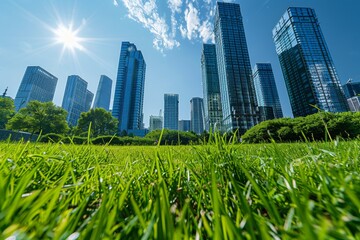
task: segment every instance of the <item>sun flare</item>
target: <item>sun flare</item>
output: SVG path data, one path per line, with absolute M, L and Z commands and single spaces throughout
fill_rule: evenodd
M 57 43 L 62 44 L 64 48 L 69 49 L 72 51 L 77 50 L 75 49 L 82 50 L 83 50 L 83 46 L 81 45 L 81 41 L 82 41 L 80 37 L 77 36 L 78 32 L 77 30 L 73 30 L 71 24 L 69 27 L 63 26 L 65 25 L 60 25 L 55 31 L 56 39 Z

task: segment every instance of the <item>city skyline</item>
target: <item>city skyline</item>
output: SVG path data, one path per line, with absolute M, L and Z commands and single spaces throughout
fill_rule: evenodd
M 9 85 L 8 95 L 14 98 L 26 66 L 35 65 L 41 66 L 59 78 L 54 100 L 55 104 L 60 105 L 66 82 L 67 75 L 77 74 L 84 77 L 89 83 L 89 90 L 95 92 L 100 74 L 105 74 L 115 79 L 118 54 L 121 41 L 133 41 L 152 61 L 149 65 L 147 80 L 149 88 L 145 87 L 144 120 L 162 109 L 162 94 L 166 92 L 175 92 L 180 94 L 180 119 L 189 119 L 190 113 L 188 102 L 192 97 L 202 97 L 201 74 L 199 56 L 201 50 L 202 40 L 183 38 L 178 32 L 178 40 L 181 45 L 170 50 L 166 49 L 162 52 L 153 47 L 153 38 L 148 29 L 128 18 L 129 10 L 123 1 L 119 1 L 117 8 L 112 2 L 96 1 L 89 3 L 85 6 L 81 2 L 76 5 L 68 3 L 63 4 L 58 1 L 46 4 L 30 3 L 21 0 L 11 1 L 5 0 L 0 5 L 6 14 L 0 16 L 0 26 L 4 33 L 1 37 L 2 44 L 0 48 L 1 61 L 0 74 L 0 90 L 3 91 Z M 269 62 L 273 65 L 275 76 L 284 110 L 284 116 L 290 116 L 291 112 L 283 79 L 275 51 L 270 32 L 287 7 L 296 5 L 307 6 L 315 8 L 335 63 L 342 85 L 351 77 L 356 81 L 360 81 L 360 73 L 355 66 L 359 58 L 359 47 L 355 44 L 360 35 L 355 31 L 350 31 L 352 26 L 358 25 L 357 20 L 350 20 L 351 13 L 359 3 L 355 1 L 348 2 L 348 4 L 334 3 L 329 4 L 325 1 L 282 1 L 281 3 L 260 1 L 235 1 L 241 5 L 251 62 Z M 93 52 L 88 54 L 83 50 L 77 50 L 78 63 L 72 58 L 72 52 L 64 51 L 61 60 L 62 49 L 61 44 L 42 49 L 41 45 L 51 45 L 52 33 L 41 23 L 46 22 L 52 26 L 56 27 L 57 19 L 51 19 L 53 8 L 58 12 L 57 16 L 63 20 L 64 24 L 73 18 L 75 30 L 81 25 L 79 36 L 91 38 L 104 38 L 98 41 L 82 43 L 85 47 Z M 96 5 L 106 10 L 106 19 L 104 14 L 96 14 L 92 18 L 88 17 L 95 11 Z M 342 14 L 335 22 L 332 16 L 340 9 L 346 9 L 347 15 Z M 6 17 L 16 18 L 11 29 L 4 25 Z M 181 12 L 191 8 L 184 3 Z M 204 16 L 209 12 L 203 9 L 199 15 Z M 199 6 L 193 3 L 193 7 L 199 10 Z M 15 27 L 20 23 L 25 27 Z M 37 12 L 45 12 L 42 16 Z M 111 23 L 111 27 L 103 27 Z M 135 29 L 129 32 L 128 28 Z M 264 20 L 266 15 L 268 20 Z M 9 53 L 14 50 L 14 54 Z M 52 63 L 49 59 L 54 59 Z M 110 54 L 105 52 L 114 52 Z

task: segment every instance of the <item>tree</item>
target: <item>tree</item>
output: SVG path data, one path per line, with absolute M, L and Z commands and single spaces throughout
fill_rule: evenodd
M 165 145 L 181 145 L 179 144 L 186 145 L 192 143 L 197 143 L 199 139 L 199 138 L 196 134 L 189 132 L 185 132 L 173 130 L 164 129 L 162 130 L 156 130 L 151 132 L 146 135 L 146 138 L 151 139 L 155 142 L 159 141 L 161 135 L 161 140 L 160 144 Z
M 5 127 L 8 121 L 14 116 L 15 112 L 14 101 L 10 98 L 4 97 L 0 97 L 0 129 L 5 129 Z
M 66 120 L 67 112 L 60 107 L 55 106 L 52 102 L 48 102 L 30 101 L 26 107 L 21 109 L 7 124 L 7 129 L 14 130 L 19 130 L 37 134 L 41 133 L 44 134 L 53 133 L 62 134 L 66 133 L 69 129 Z
M 76 127 L 75 132 L 78 134 L 88 133 L 90 123 L 91 123 L 91 127 L 90 131 L 91 137 L 96 137 L 102 135 L 112 135 L 116 133 L 117 131 L 118 124 L 118 120 L 114 117 L 111 114 L 111 113 L 102 108 L 98 108 L 94 109 L 91 109 L 91 110 L 87 112 L 81 113 L 80 119 L 78 120 L 78 124 Z

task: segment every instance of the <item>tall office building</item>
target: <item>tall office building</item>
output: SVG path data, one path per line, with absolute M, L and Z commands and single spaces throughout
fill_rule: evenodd
M 217 2 L 215 21 L 215 32 L 216 52 L 221 96 L 223 120 L 223 127 L 225 131 L 231 131 L 239 128 L 240 135 L 259 122 L 259 113 L 257 109 L 255 91 L 252 79 L 252 72 L 245 34 L 242 19 L 242 17 L 239 4 L 221 2 Z
M 145 78 L 146 64 L 141 51 L 138 51 L 134 44 L 127 42 L 122 42 L 116 85 L 112 115 L 119 120 L 118 132 L 126 131 L 135 135 L 143 135 L 140 133 L 143 128 L 143 104 L 144 94 Z
M 355 112 L 359 112 L 360 110 L 360 96 L 355 96 L 353 97 L 347 99 L 347 100 L 350 110 L 350 111 Z
M 91 108 L 92 103 L 93 101 L 94 95 L 91 91 L 87 90 L 86 94 L 85 107 L 84 111 L 86 112 L 90 110 Z
M 360 82 L 352 82 L 351 78 L 345 85 L 343 85 L 344 92 L 347 99 L 350 98 L 360 95 Z
M 160 130 L 163 128 L 163 117 L 161 116 L 150 116 L 149 127 L 149 131 Z
M 195 97 L 197 98 L 192 98 L 190 102 L 191 104 L 191 131 L 195 132 L 197 134 L 201 134 L 205 130 L 204 125 L 204 114 L 203 99 L 201 98 Z
M 54 76 L 42 68 L 38 66 L 29 66 L 26 70 L 19 88 L 14 101 L 16 111 L 17 111 L 26 106 L 30 101 L 36 100 L 42 102 L 49 102 L 53 100 L 54 95 L 58 79 Z
M 67 119 L 68 124 L 72 126 L 76 126 L 81 113 L 86 110 L 87 91 L 87 87 L 88 83 L 80 77 L 76 75 L 72 75 L 68 77 L 64 95 L 62 104 L 62 108 L 63 108 L 68 112 Z
M 180 120 L 179 123 L 179 131 L 187 132 L 191 131 L 191 121 L 189 120 Z
M 211 129 L 220 128 L 222 121 L 222 111 L 219 80 L 217 61 L 216 54 L 216 46 L 213 44 L 203 44 L 202 54 L 201 58 L 202 76 L 203 87 L 204 107 L 204 120 L 205 128 L 208 132 Z
M 282 69 L 288 92 L 294 117 L 304 116 L 318 112 L 318 108 L 325 111 L 332 112 L 342 112 L 348 110 L 348 106 L 332 59 L 323 35 L 316 15 L 314 10 L 310 8 L 296 8 L 292 7 L 287 10 L 273 30 L 273 36 Z
M 164 97 L 164 128 L 167 129 L 174 130 L 178 130 L 179 112 L 179 95 L 177 94 L 165 94 Z
M 267 107 L 272 107 L 273 115 L 272 113 L 273 118 L 282 118 L 283 114 L 278 93 L 274 76 L 272 69 L 271 63 L 256 63 L 253 73 L 253 77 L 255 88 L 258 106 Z M 267 117 L 264 119 L 268 120 L 272 119 L 269 114 L 265 114 Z
M 112 88 L 112 80 L 108 77 L 104 75 L 101 75 L 99 83 L 97 90 L 93 108 L 103 108 L 109 112 L 111 94 Z

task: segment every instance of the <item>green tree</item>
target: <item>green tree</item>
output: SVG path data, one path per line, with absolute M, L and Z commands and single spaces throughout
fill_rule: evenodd
M 30 101 L 26 107 L 21 109 L 13 118 L 11 118 L 7 125 L 7 129 L 14 130 L 19 130 L 37 134 L 41 133 L 44 134 L 53 133 L 62 134 L 66 133 L 69 129 L 66 120 L 67 112 L 60 107 L 55 106 L 52 102 L 48 102 Z
M 192 143 L 197 143 L 199 139 L 199 138 L 196 134 L 189 132 L 185 132 L 173 130 L 163 129 L 165 130 L 156 130 L 151 132 L 146 135 L 146 138 L 151 139 L 155 142 L 159 140 L 161 135 L 162 135 L 160 144 L 165 145 L 186 145 Z
M 1 97 L 0 98 L 0 129 L 5 129 L 7 122 L 14 116 L 15 112 L 14 102 L 11 98 Z
M 111 113 L 102 108 L 98 108 L 94 109 L 91 109 L 90 111 L 82 113 L 78 121 L 78 125 L 76 127 L 75 132 L 80 135 L 85 133 L 87 134 L 88 132 L 90 123 L 91 123 L 91 127 L 90 131 L 91 137 L 96 137 L 102 135 L 112 135 L 116 133 L 117 132 L 118 120 L 111 115 Z

